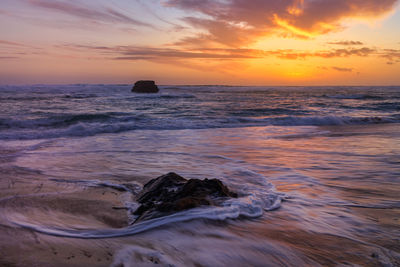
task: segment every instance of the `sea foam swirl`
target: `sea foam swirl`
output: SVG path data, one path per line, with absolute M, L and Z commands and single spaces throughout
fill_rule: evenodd
M 257 198 L 253 195 L 227 201 L 220 207 L 206 207 L 196 208 L 161 217 L 148 220 L 136 223 L 124 228 L 118 229 L 82 229 L 78 227 L 63 227 L 46 225 L 42 222 L 35 222 L 21 213 L 15 213 L 3 214 L 7 219 L 12 224 L 38 232 L 50 235 L 64 237 L 88 239 L 118 237 L 132 235 L 151 230 L 155 228 L 174 223 L 183 222 L 198 219 L 218 220 L 221 221 L 229 219 L 248 218 L 256 218 L 262 216 L 264 210 L 271 210 L 279 208 L 282 200 L 284 196 L 278 195 L 270 195 L 268 199 L 262 200 Z

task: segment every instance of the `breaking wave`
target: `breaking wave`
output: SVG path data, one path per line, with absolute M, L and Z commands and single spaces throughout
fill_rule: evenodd
M 363 100 L 363 99 L 367 100 L 368 99 L 377 100 L 384 99 L 384 97 L 378 95 L 360 94 L 338 94 L 336 95 L 323 95 L 323 97 L 325 97 L 335 99 L 359 99 Z
M 154 94 L 132 94 L 130 85 L 89 85 L 78 84 L 58 86 L 45 85 L 27 86 L 0 86 L 0 140 L 25 140 L 68 137 L 81 137 L 138 130 L 171 130 L 194 129 L 233 128 L 260 126 L 314 126 L 400 123 L 399 92 L 397 87 L 380 88 L 376 87 L 345 88 L 337 87 L 330 88 L 298 87 L 243 87 L 221 86 L 161 86 L 161 92 Z
M 304 117 L 288 116 L 269 118 L 257 118 L 237 116 L 233 116 L 226 118 L 220 118 L 210 119 L 201 117 L 194 119 L 189 117 L 175 118 L 162 118 L 143 114 L 137 115 L 131 115 L 127 113 L 103 113 L 99 114 L 86 114 L 57 116 L 53 116 L 46 119 L 20 120 L 0 118 L 0 139 L 11 140 L 23 140 L 66 137 L 77 137 L 92 136 L 97 134 L 110 133 L 117 133 L 135 130 L 172 130 L 195 129 L 222 128 L 232 128 L 266 126 L 318 126 L 341 125 L 350 125 L 392 123 L 400 122 L 400 116 L 374 117 L 351 117 L 329 116 L 308 116 Z

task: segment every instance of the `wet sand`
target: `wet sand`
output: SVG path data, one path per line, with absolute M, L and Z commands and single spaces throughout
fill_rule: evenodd
M 31 222 L 43 223 L 55 227 L 68 225 L 85 228 L 120 228 L 128 226 L 129 220 L 126 210 L 115 208 L 122 206 L 121 200 L 126 192 L 120 192 L 112 188 L 87 188 L 83 189 L 71 184 L 53 183 L 42 184 L 45 178 L 41 173 L 33 173 L 28 170 L 15 170 L 6 174 L 6 170 L 2 169 L 0 208 L 2 212 L 0 224 L 0 266 L 126 266 L 126 259 L 132 262 L 132 266 L 150 266 L 172 262 L 178 266 L 223 266 L 227 265 L 244 266 L 243 262 L 235 261 L 242 256 L 236 253 L 248 245 L 246 257 L 248 264 L 254 266 L 296 266 L 299 262 L 303 265 L 338 266 L 338 265 L 381 266 L 385 263 L 389 266 L 400 265 L 399 257 L 400 249 L 398 237 L 394 236 L 390 239 L 371 235 L 360 236 L 360 240 L 354 240 L 338 235 L 307 230 L 302 225 L 290 211 L 290 199 L 278 210 L 270 212 L 264 217 L 252 220 L 244 219 L 232 220 L 225 222 L 203 220 L 166 226 L 136 235 L 119 238 L 101 239 L 81 239 L 57 237 L 40 233 L 13 225 L 7 219 L 16 219 L 23 220 L 21 213 Z M 399 210 L 383 209 L 351 208 L 351 212 L 367 220 L 371 220 L 387 228 L 393 229 L 393 236 L 398 229 L 400 214 Z M 213 249 L 209 252 L 210 260 L 203 260 L 204 253 L 212 243 Z M 247 240 L 255 240 L 252 244 L 240 243 L 241 236 Z M 182 241 L 168 243 L 172 237 Z M 226 249 L 224 244 L 228 244 L 232 250 Z M 377 245 L 372 248 L 371 243 Z
M 398 142 L 384 136 L 378 139 L 382 126 L 365 128 L 373 133 L 365 136 L 359 135 L 363 127 L 354 127 L 355 135 L 342 134 L 343 139 L 333 139 L 324 135 L 304 140 L 300 138 L 264 139 L 263 128 L 251 128 L 239 139 L 235 136 L 229 137 L 230 130 L 203 132 L 205 147 L 192 146 L 193 138 L 187 141 L 192 151 L 184 147 L 184 155 L 166 138 L 165 152 L 143 154 L 143 148 L 137 148 L 142 139 L 134 135 L 118 139 L 107 153 L 87 153 L 86 149 L 79 150 L 83 143 L 93 147 L 91 151 L 98 151 L 96 146 L 101 138 L 69 140 L 69 146 L 64 146 L 64 140 L 58 140 L 35 151 L 27 150 L 24 155 L 17 149 L 0 149 L 0 266 L 192 266 L 400 266 L 400 210 L 398 194 L 400 187 L 398 180 Z M 163 167 L 161 174 L 173 167 L 183 169 L 192 162 L 191 171 L 206 171 L 211 163 L 211 172 L 226 168 L 226 178 L 240 170 L 238 176 L 248 178 L 247 182 L 258 182 L 260 177 L 267 177 L 278 191 L 288 195 L 279 209 L 265 212 L 261 217 L 252 219 L 240 217 L 223 221 L 200 219 L 164 225 L 138 234 L 115 238 L 84 239 L 53 236 L 18 226 L 16 222 L 66 229 L 121 229 L 129 226 L 131 219 L 127 211 L 123 208 L 124 202 L 134 199 L 132 194 L 116 190 L 119 188 L 89 182 L 105 177 L 116 186 L 136 182 L 143 184 L 155 176 L 145 171 Z M 140 168 L 138 162 L 147 159 L 149 163 L 138 176 L 131 175 L 131 169 Z M 386 127 L 386 132 L 398 133 L 399 125 Z M 126 155 L 127 147 L 141 151 L 131 156 Z M 207 154 L 211 141 L 218 149 Z M 113 143 L 103 135 L 104 140 L 100 145 Z M 170 132 L 171 136 L 176 136 L 178 132 Z M 333 133 L 338 128 L 328 129 Z M 204 142 L 197 136 L 199 144 Z M 65 153 L 66 149 L 74 152 Z M 94 173 L 99 168 L 102 172 Z

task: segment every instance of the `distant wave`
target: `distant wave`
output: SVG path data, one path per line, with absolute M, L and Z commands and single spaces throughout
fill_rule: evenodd
M 318 126 L 341 125 L 378 124 L 383 123 L 396 123 L 400 122 L 400 116 L 374 117 L 307 116 L 288 116 L 268 118 L 253 118 L 249 117 L 233 116 L 226 118 L 217 118 L 213 119 L 198 117 L 196 120 L 189 116 L 180 118 L 163 118 L 143 114 L 133 115 L 126 113 L 100 113 L 98 114 L 71 114 L 56 116 L 51 116 L 47 118 L 28 120 L 17 120 L 0 118 L 0 139 L 7 140 L 22 140 L 65 137 L 76 137 L 91 136 L 104 133 L 117 133 L 135 130 L 171 130 L 194 129 L 221 128 L 233 128 L 263 126 Z
M 197 97 L 193 94 L 183 93 L 164 93 L 146 94 L 136 93 L 124 99 L 128 100 L 132 100 L 144 98 L 145 99 L 158 99 L 156 98 L 165 99 L 192 99 L 190 98 L 194 99 Z
M 83 137 L 106 133 L 110 134 L 138 130 L 170 130 L 193 129 L 234 128 L 260 126 L 310 126 L 400 123 L 400 92 L 398 87 L 268 87 L 234 86 L 160 86 L 161 92 L 154 94 L 132 94 L 130 85 L 77 85 L 0 86 L 0 140 L 23 140 L 68 137 Z
M 38 96 L 29 96 L 21 95 L 23 96 L 14 95 L 16 96 L 12 96 L 0 97 L 0 102 L 3 101 L 39 101 L 48 100 L 54 97 Z
M 400 111 L 400 102 L 382 102 L 378 103 L 370 103 L 356 106 L 340 104 L 340 108 L 354 111 L 361 110 L 367 111 L 384 112 L 396 112 Z
M 54 100 L 58 98 L 75 99 L 79 99 L 94 98 L 99 96 L 96 94 L 87 94 L 83 93 L 79 94 L 55 94 L 38 94 L 34 95 L 20 94 L 15 94 L 15 93 L 11 95 L 13 96 L 6 96 L 0 97 L 0 102 L 3 101 L 37 101 Z
M 336 95 L 323 95 L 323 97 L 331 98 L 336 99 L 378 99 L 376 100 L 384 99 L 384 97 L 378 95 L 360 94 L 338 94 Z
M 129 113 L 108 112 L 110 113 L 98 113 L 90 114 L 92 113 L 84 114 L 66 114 L 52 115 L 46 118 L 31 119 L 25 120 L 21 120 L 4 118 L 0 118 L 0 128 L 18 128 L 22 129 L 29 128 L 29 129 L 37 127 L 63 127 L 75 124 L 82 122 L 113 122 L 114 119 L 117 119 L 117 116 L 129 115 Z M 125 116 L 122 120 L 134 120 L 135 118 L 131 116 Z
M 301 108 L 295 109 L 297 108 L 247 108 L 249 109 L 244 109 L 231 112 L 228 114 L 235 116 L 250 116 L 269 115 L 306 115 L 310 113 L 310 111 L 299 109 Z
M 171 99 L 188 98 L 196 98 L 196 96 L 191 94 L 164 94 L 160 96 L 162 98 L 167 99 Z
M 389 123 L 400 122 L 399 118 L 389 117 L 349 117 L 341 116 L 343 117 L 337 116 L 321 116 L 299 117 L 293 117 L 289 116 L 289 117 L 278 118 L 274 119 L 273 125 L 280 126 L 318 126 L 337 125 L 368 124 Z

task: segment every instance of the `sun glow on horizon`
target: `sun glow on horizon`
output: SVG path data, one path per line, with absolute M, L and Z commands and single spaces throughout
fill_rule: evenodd
M 400 27 L 399 0 L 391 0 L 380 2 L 370 0 L 350 4 L 344 0 L 339 3 L 304 0 L 294 0 L 272 4 L 268 1 L 245 5 L 239 0 L 217 1 L 202 1 L 172 0 L 147 2 L 139 1 L 126 2 L 118 0 L 112 2 L 106 1 L 24 0 L 18 1 L 4 0 L 0 9 L 0 23 L 8 26 L 0 28 L 0 84 L 97 82 L 101 83 L 128 82 L 145 77 L 155 79 L 164 84 L 180 84 L 197 83 L 303 85 L 328 84 L 400 84 Z

